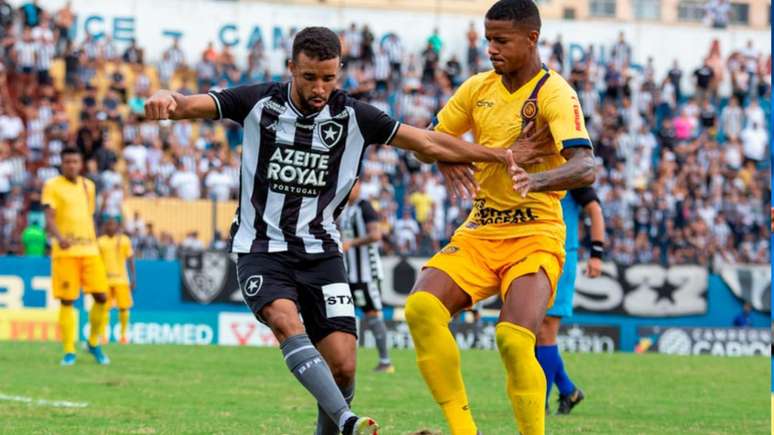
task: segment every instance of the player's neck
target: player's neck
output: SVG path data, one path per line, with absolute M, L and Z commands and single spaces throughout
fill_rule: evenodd
M 529 81 L 541 70 L 542 65 L 537 53 L 524 68 L 521 68 L 508 74 L 503 74 L 501 79 L 506 89 L 512 93 L 520 88 Z
M 72 177 L 67 175 L 63 175 L 65 179 L 66 179 L 72 183 L 76 183 L 78 178 L 78 176 L 77 175 L 73 176 Z

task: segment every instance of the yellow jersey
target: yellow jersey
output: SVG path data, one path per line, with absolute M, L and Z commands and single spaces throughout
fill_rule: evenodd
M 108 284 L 111 286 L 123 284 L 128 286 L 129 280 L 126 264 L 127 260 L 133 256 L 133 251 L 129 237 L 123 234 L 117 234 L 114 236 L 103 235 L 98 238 L 97 243 L 107 274 Z
M 67 249 L 61 249 L 57 241 L 52 239 L 52 257 L 81 256 L 95 256 L 99 255 L 97 247 L 93 217 L 95 210 L 95 196 L 96 188 L 92 181 L 79 176 L 75 182 L 71 182 L 63 176 L 57 176 L 45 182 L 42 193 L 42 204 L 54 210 L 55 223 L 60 233 L 72 245 Z
M 477 74 L 466 80 L 439 113 L 435 122 L 435 130 L 459 137 L 471 130 L 476 143 L 492 148 L 509 148 L 530 120 L 536 120 L 535 130 L 547 124 L 555 141 L 552 147 L 553 154 L 541 163 L 523 167 L 529 173 L 545 171 L 562 165 L 566 161 L 560 154 L 565 147 L 592 147 L 577 96 L 570 85 L 557 73 L 544 66 L 535 76 L 513 93 L 508 92 L 499 75 L 493 71 Z M 542 234 L 563 241 L 566 236 L 560 201 L 565 192 L 530 192 L 523 198 L 513 190 L 511 179 L 505 165 L 498 163 L 474 163 L 477 168 L 475 176 L 480 188 L 469 216 L 456 233 L 483 239 L 503 239 Z

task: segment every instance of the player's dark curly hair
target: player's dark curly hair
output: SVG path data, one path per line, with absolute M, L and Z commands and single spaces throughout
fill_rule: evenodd
M 490 20 L 503 21 L 511 21 L 517 25 L 524 25 L 539 31 L 542 24 L 538 8 L 533 0 L 499 0 L 488 10 L 485 17 Z
M 332 59 L 341 56 L 341 46 L 338 36 L 331 30 L 325 27 L 306 27 L 295 35 L 292 50 L 292 59 L 297 60 L 299 53 L 303 52 L 310 58 L 322 61 Z

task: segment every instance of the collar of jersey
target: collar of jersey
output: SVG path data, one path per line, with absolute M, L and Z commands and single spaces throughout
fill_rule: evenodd
M 297 108 L 294 104 L 292 100 L 291 95 L 292 81 L 289 81 L 287 88 L 287 98 L 289 107 L 296 113 L 296 115 L 302 118 L 312 118 L 318 115 L 321 111 L 314 112 L 307 115 L 303 114 L 302 111 Z
M 523 90 L 529 87 L 534 87 L 538 80 L 544 75 L 549 73 L 547 66 L 543 63 L 540 70 L 527 82 L 523 84 L 520 88 L 512 92 L 508 91 L 508 90 L 502 82 L 502 78 L 498 75 L 497 84 L 498 82 L 498 87 L 506 100 L 512 100 L 517 98 L 517 96 L 521 96 Z

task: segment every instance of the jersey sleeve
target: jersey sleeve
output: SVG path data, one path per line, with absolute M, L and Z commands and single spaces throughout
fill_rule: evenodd
M 358 125 L 365 141 L 365 145 L 378 144 L 390 144 L 398 130 L 400 123 L 375 107 L 357 100 L 353 100 L 353 105 Z
M 43 188 L 41 197 L 41 201 L 44 206 L 49 207 L 56 210 L 58 206 L 57 201 L 58 197 L 55 186 L 52 181 L 54 180 L 45 183 Z
M 472 115 L 472 107 L 473 91 L 476 86 L 477 80 L 475 76 L 465 81 L 455 92 L 433 121 L 432 128 L 437 131 L 449 134 L 456 137 L 461 136 L 472 128 L 473 124 Z
M 360 204 L 364 220 L 366 224 L 378 222 L 379 218 L 378 214 L 368 200 L 363 200 Z
M 575 202 L 579 204 L 582 207 L 584 207 L 590 203 L 595 201 L 599 203 L 600 201 L 596 192 L 593 187 L 588 186 L 571 190 L 569 192 Z
M 224 89 L 217 92 L 211 90 L 208 94 L 215 102 L 219 119 L 229 119 L 243 125 L 245 119 L 257 102 L 268 94 L 273 83 L 267 83 L 265 84 L 247 85 Z
M 553 86 L 546 87 L 540 97 L 538 103 L 540 112 L 548 124 L 552 135 L 559 151 L 567 148 L 578 147 L 593 148 L 585 124 L 584 118 L 577 95 L 573 89 L 566 83 L 562 81 Z

